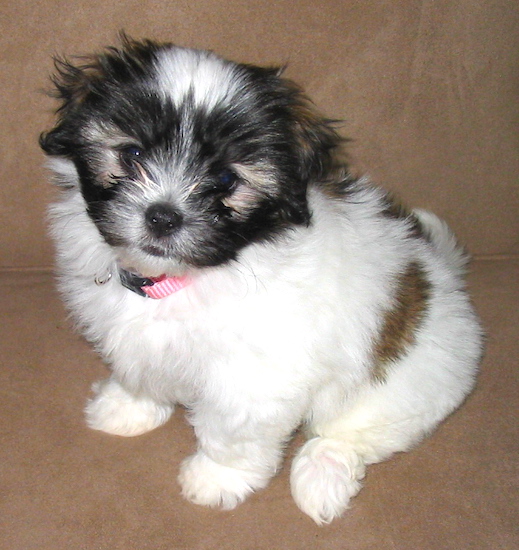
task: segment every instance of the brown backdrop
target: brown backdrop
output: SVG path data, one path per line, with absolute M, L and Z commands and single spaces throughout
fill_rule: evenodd
M 515 0 L 22 0 L 0 2 L 0 418 L 0 550 L 514 550 L 519 548 L 519 370 L 517 366 L 519 309 L 519 5 Z M 488 334 L 488 346 L 477 389 L 466 405 L 418 449 L 369 469 L 365 487 L 343 519 L 322 530 L 300 513 L 289 495 L 288 463 L 271 485 L 235 511 L 225 514 L 185 503 L 175 480 L 181 460 L 193 451 L 194 440 L 181 411 L 165 426 L 140 438 L 121 439 L 87 430 L 81 411 L 93 381 L 107 374 L 100 360 L 80 337 L 73 333 L 55 291 L 50 270 L 53 254 L 45 232 L 44 211 L 53 191 L 42 170 L 44 159 L 37 146 L 38 134 L 52 125 L 54 102 L 41 92 L 48 86 L 53 54 L 82 54 L 114 42 L 121 28 L 137 38 L 147 37 L 211 49 L 235 59 L 263 64 L 288 64 L 287 74 L 302 84 L 327 116 L 343 119 L 353 168 L 403 196 L 410 205 L 430 208 L 446 218 L 476 258 L 469 283 Z

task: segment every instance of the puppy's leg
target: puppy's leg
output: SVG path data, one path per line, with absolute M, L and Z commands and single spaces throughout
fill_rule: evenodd
M 311 439 L 303 446 L 293 462 L 291 473 L 291 488 L 293 497 L 299 508 L 313 519 L 319 525 L 331 522 L 336 517 L 340 516 L 346 509 L 351 498 L 355 496 L 361 489 L 361 482 L 365 474 L 366 465 L 362 456 L 352 442 L 336 438 L 316 437 Z
M 284 445 L 291 435 L 294 425 L 281 422 L 281 426 L 271 423 L 247 420 L 238 427 L 232 419 L 213 416 L 204 420 L 206 424 L 199 424 L 199 419 L 194 418 L 195 431 L 198 437 L 199 447 L 198 452 L 183 462 L 179 476 L 183 496 L 195 504 L 221 508 L 227 510 L 233 509 L 255 491 L 264 488 L 276 473 L 282 460 Z
M 231 510 L 246 499 L 252 492 L 264 488 L 276 472 L 276 468 L 266 469 L 247 468 L 243 465 L 239 468 L 217 462 L 207 455 L 204 451 L 200 450 L 194 455 L 185 460 L 182 464 L 178 480 L 182 488 L 182 495 L 194 504 L 213 507 L 219 507 L 224 510 Z
M 146 397 L 136 397 L 124 389 L 114 377 L 107 380 L 94 384 L 93 389 L 96 395 L 88 402 L 85 410 L 87 423 L 90 428 L 106 432 L 115 435 L 130 437 L 140 435 L 156 428 L 165 423 L 173 413 L 173 406 L 159 404 Z
M 368 406 L 364 411 L 359 407 L 343 418 L 327 426 L 322 426 L 313 432 L 318 434 L 305 443 L 293 461 L 291 472 L 291 487 L 293 498 L 302 511 L 306 513 L 319 525 L 329 523 L 335 518 L 340 516 L 349 506 L 350 499 L 360 491 L 367 465 L 385 460 L 394 453 L 407 450 L 422 439 L 426 432 L 425 427 L 416 425 L 416 419 L 376 418 L 374 414 L 370 420 Z
M 294 460 L 291 473 L 291 485 L 293 497 L 300 508 L 319 524 L 328 523 L 343 513 L 348 507 L 350 499 L 357 494 L 360 489 L 366 466 L 387 459 L 394 453 L 407 451 L 418 443 L 461 403 L 473 385 L 474 365 L 454 365 L 445 359 L 446 368 L 437 367 L 434 373 L 425 374 L 427 359 L 417 353 L 396 367 L 394 371 L 384 383 L 374 383 L 364 389 L 348 411 L 332 420 L 317 420 L 310 427 L 312 438 L 302 448 Z

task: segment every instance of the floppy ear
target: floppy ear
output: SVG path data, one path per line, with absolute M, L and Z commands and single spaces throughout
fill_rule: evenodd
M 99 65 L 98 58 L 94 57 L 88 58 L 83 58 L 84 64 L 80 66 L 75 66 L 61 58 L 55 58 L 54 63 L 56 71 L 52 78 L 54 89 L 49 95 L 58 99 L 61 103 L 57 111 L 59 119 L 57 125 L 51 130 L 40 135 L 39 143 L 42 149 L 49 155 L 67 155 L 71 153 L 71 141 L 74 116 L 79 110 L 85 99 L 93 88 L 95 81 L 99 79 L 100 73 L 98 69 Z
M 39 139 L 39 145 L 47 155 L 56 156 L 67 156 L 71 154 L 72 150 L 70 140 L 67 136 L 68 132 L 64 123 L 60 123 L 50 131 L 41 133 Z
M 290 107 L 293 123 L 293 134 L 297 153 L 299 157 L 301 177 L 303 181 L 308 182 L 324 178 L 335 168 L 337 152 L 344 140 L 335 129 L 339 121 L 328 119 L 321 116 L 299 86 L 290 80 L 280 78 L 281 85 L 285 88 L 286 92 L 291 98 Z
M 120 82 L 127 82 L 144 77 L 147 73 L 150 63 L 153 59 L 156 51 L 165 45 L 146 40 L 139 42 L 121 33 L 121 48 L 109 47 L 99 54 L 77 57 L 77 65 L 73 64 L 66 59 L 58 57 L 54 58 L 55 73 L 52 79 L 54 89 L 51 95 L 60 100 L 61 104 L 57 111 L 59 119 L 56 127 L 48 133 L 43 133 L 40 138 L 40 145 L 48 155 L 66 155 L 71 153 L 71 141 L 80 122 L 78 117 L 91 97 L 110 95 Z
M 252 65 L 243 65 L 258 85 L 258 95 L 263 98 L 272 109 L 273 116 L 277 118 L 283 117 L 288 128 L 290 141 L 287 145 L 291 146 L 298 160 L 298 165 L 300 182 L 306 184 L 313 180 L 318 180 L 325 177 L 336 167 L 337 159 L 337 152 L 344 140 L 335 129 L 340 121 L 328 119 L 319 114 L 311 100 L 306 96 L 301 87 L 291 80 L 283 77 L 284 67 L 263 67 Z

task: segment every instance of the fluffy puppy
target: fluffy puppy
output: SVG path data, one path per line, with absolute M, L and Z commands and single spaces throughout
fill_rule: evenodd
M 139 435 L 166 423 L 177 403 L 186 407 L 198 440 L 198 451 L 182 463 L 179 479 L 184 496 L 194 503 L 231 509 L 253 492 L 264 487 L 280 468 L 285 444 L 302 424 L 309 438 L 292 462 L 291 489 L 297 505 L 320 525 L 342 514 L 361 486 L 366 466 L 413 447 L 461 404 L 473 386 L 481 350 L 481 332 L 462 280 L 467 259 L 445 224 L 427 211 L 407 211 L 367 181 L 353 178 L 337 159 L 341 141 L 331 122 L 319 116 L 297 86 L 282 77 L 279 70 L 230 62 L 208 52 L 124 38 L 121 45 L 73 64 L 59 59 L 54 84 L 61 103 L 56 127 L 41 136 L 41 146 L 50 157 L 61 197 L 50 209 L 51 231 L 56 244 L 60 291 L 80 328 L 110 366 L 111 376 L 94 387 L 95 395 L 85 407 L 89 427 L 122 436 Z

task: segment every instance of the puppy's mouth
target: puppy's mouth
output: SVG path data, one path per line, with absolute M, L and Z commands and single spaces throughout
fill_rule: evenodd
M 130 272 L 146 278 L 159 277 L 165 274 L 169 276 L 180 276 L 185 273 L 187 266 L 178 256 L 173 254 L 165 247 L 148 243 L 137 246 L 120 246 L 115 248 L 118 267 Z
M 151 256 L 159 258 L 166 258 L 169 256 L 166 250 L 161 247 L 160 247 L 153 245 L 146 245 L 142 247 L 142 251 Z

